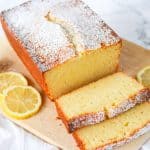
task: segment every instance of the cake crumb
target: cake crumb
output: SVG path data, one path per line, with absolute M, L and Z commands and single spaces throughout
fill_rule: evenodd
M 56 118 L 56 119 L 60 120 L 61 119 L 58 115 Z
M 7 59 L 2 59 L 4 60 L 0 60 L 0 72 L 4 72 L 10 70 L 11 66 L 12 68 L 13 62 Z

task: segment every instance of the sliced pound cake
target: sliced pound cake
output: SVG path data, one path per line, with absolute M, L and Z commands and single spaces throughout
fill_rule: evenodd
M 101 17 L 88 7 L 85 3 L 80 0 L 32 0 L 13 8 L 2 12 L 0 16 L 2 25 L 10 43 L 35 79 L 49 96 L 51 99 L 55 99 L 60 96 L 84 85 L 97 80 L 102 77 L 116 72 L 118 67 L 121 44 L 121 40 L 118 36 L 101 18 Z
M 127 143 L 141 135 L 150 130 L 150 104 L 149 102 L 145 102 L 145 103 L 138 105 L 124 113 L 116 117 L 107 120 L 95 125 L 93 125 L 79 129 L 78 130 L 74 132 L 74 136 L 81 150 L 109 150 L 121 145 Z
M 119 72 L 119 73 L 114 74 L 99 80 L 81 88 L 68 94 L 63 96 L 56 101 L 56 105 L 59 115 L 62 119 L 70 132 L 74 131 L 75 129 L 80 128 L 87 125 L 99 123 L 107 118 L 111 118 L 133 107 L 138 103 L 149 100 L 150 98 L 150 90 L 145 88 L 134 79 L 128 76 L 123 73 Z

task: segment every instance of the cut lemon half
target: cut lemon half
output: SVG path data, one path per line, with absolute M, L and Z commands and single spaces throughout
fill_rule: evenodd
M 7 89 L 3 92 L 4 98 L 1 103 L 2 110 L 3 110 L 5 114 L 16 119 L 24 119 L 29 117 L 35 114 L 39 109 L 41 105 L 41 97 L 38 91 L 32 87 L 28 86 L 14 86 L 12 87 Z
M 19 73 L 13 72 L 3 72 L 5 73 L 0 73 L 0 93 L 2 94 L 4 90 L 12 86 L 19 86 L 17 85 L 21 86 L 20 85 L 22 86 L 27 85 L 27 81 L 24 76 Z
M 137 76 L 137 80 L 141 83 L 146 87 L 150 88 L 150 66 L 148 66 L 144 68 L 138 72 Z

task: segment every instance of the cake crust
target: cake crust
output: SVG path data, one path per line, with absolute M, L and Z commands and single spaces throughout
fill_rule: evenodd
M 125 100 L 123 103 L 106 113 L 105 110 L 102 110 L 96 113 L 94 113 L 82 114 L 78 116 L 71 119 L 68 119 L 67 117 L 59 105 L 57 101 L 55 102 L 58 113 L 60 117 L 64 123 L 68 131 L 68 132 L 72 132 L 79 128 L 83 128 L 82 127 L 94 124 L 99 123 L 102 121 L 103 121 L 108 118 L 112 118 L 132 108 L 136 105 L 146 101 L 150 101 L 150 90 L 147 88 L 141 89 L 138 93 L 133 96 L 129 97 L 129 99 Z
M 44 72 L 41 72 L 37 66 L 32 60 L 28 53 L 24 47 L 21 43 L 21 41 L 15 37 L 15 36 L 7 25 L 7 24 L 4 19 L 0 16 L 0 20 L 3 28 L 8 40 L 11 44 L 11 45 L 15 50 L 17 55 L 19 56 L 26 67 L 29 68 L 31 74 L 35 79 L 41 87 L 50 98 L 53 99 L 53 96 L 51 91 L 50 93 L 50 89 L 48 89 L 46 84 L 44 80 L 43 73 Z
M 142 135 L 149 131 L 150 131 L 150 122 L 148 122 L 145 124 L 140 128 L 133 131 L 130 135 L 130 136 L 127 137 L 123 139 L 117 140 L 119 141 L 114 140 L 113 142 L 113 140 L 110 142 L 104 145 L 99 146 L 93 150 L 109 150 L 119 147 L 132 141 Z M 86 150 L 85 145 L 81 140 L 77 134 L 78 133 L 74 132 L 73 135 L 77 143 L 81 150 Z

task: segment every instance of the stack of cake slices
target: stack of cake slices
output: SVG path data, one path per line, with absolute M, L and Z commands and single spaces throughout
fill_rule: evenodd
M 150 89 L 145 88 L 134 79 L 121 72 L 119 72 L 112 75 L 106 77 L 90 84 L 74 91 L 68 94 L 63 96 L 56 101 L 56 105 L 59 115 L 63 121 L 67 128 L 69 132 L 73 132 L 73 134 L 79 146 L 83 150 L 92 150 L 97 149 L 101 150 L 106 149 L 110 149 L 121 145 L 127 143 L 133 139 L 138 137 L 146 132 L 150 129 L 150 102 L 149 104 L 150 96 Z
M 133 139 L 147 132 L 150 128 L 150 90 L 145 88 L 134 79 L 121 72 L 116 73 L 119 65 L 119 61 L 120 51 L 122 43 L 120 38 L 101 18 L 101 17 L 88 7 L 85 3 L 80 0 L 32 0 L 1 13 L 0 16 L 1 23 L 10 43 L 27 68 L 48 96 L 55 102 L 58 113 L 66 126 L 69 132 L 73 134 L 79 146 L 83 150 L 93 150 L 97 149 L 102 150 L 112 148 L 128 142 Z

